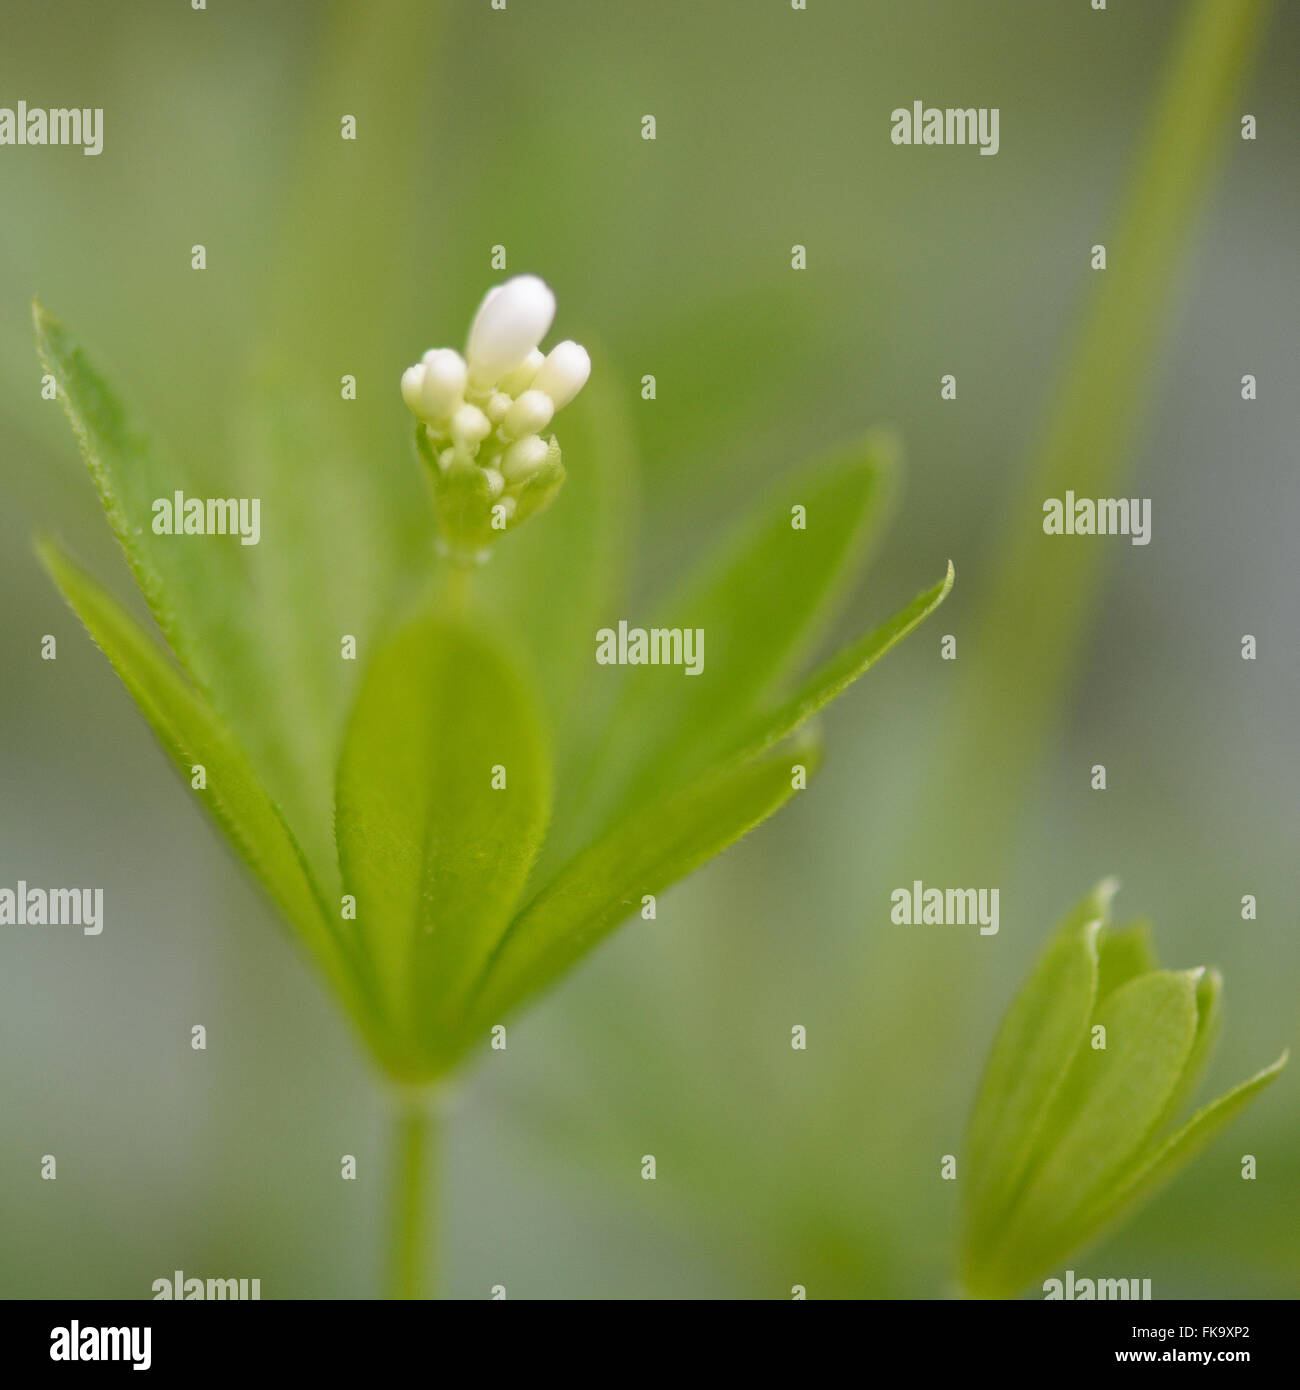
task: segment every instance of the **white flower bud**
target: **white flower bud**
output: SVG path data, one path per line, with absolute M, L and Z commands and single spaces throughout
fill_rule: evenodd
M 452 438 L 458 442 L 472 447 L 476 446 L 491 432 L 492 426 L 487 416 L 476 405 L 464 404 L 457 408 L 451 419 L 450 428 Z
M 404 402 L 413 413 L 418 415 L 422 413 L 421 399 L 422 387 L 426 370 L 422 362 L 410 367 L 403 372 L 401 380 L 401 392 Z
M 531 275 L 515 276 L 486 295 L 472 323 L 468 342 L 469 382 L 473 389 L 483 391 L 494 385 L 508 372 L 521 365 L 549 330 L 556 308 L 554 293 L 539 277 Z
M 545 360 L 545 356 L 539 348 L 534 348 L 527 356 L 522 364 L 504 376 L 499 384 L 500 390 L 513 397 L 519 395 L 531 385 L 538 370 Z
M 510 395 L 502 391 L 495 391 L 489 398 L 484 407 L 486 414 L 493 424 L 499 424 L 513 403 Z
M 424 369 L 418 413 L 429 419 L 442 419 L 453 413 L 465 389 L 467 378 L 466 363 L 454 349 L 432 349 L 423 355 L 422 364 Z
M 489 501 L 498 498 L 505 489 L 505 480 L 501 472 L 494 468 L 483 469 L 483 475 Z
M 507 412 L 502 422 L 502 430 L 509 437 L 518 439 L 525 435 L 537 433 L 549 423 L 554 413 L 554 405 L 550 397 L 540 390 L 529 389 L 518 398 Z
M 513 483 L 523 480 L 534 472 L 546 459 L 548 452 L 548 444 L 536 435 L 528 435 L 511 444 L 505 452 L 501 462 L 501 471 L 508 482 Z
M 574 398 L 586 383 L 590 374 L 591 362 L 588 352 L 576 342 L 566 340 L 556 345 L 544 359 L 531 385 L 534 389 L 543 391 L 552 399 L 555 411 L 560 410 Z

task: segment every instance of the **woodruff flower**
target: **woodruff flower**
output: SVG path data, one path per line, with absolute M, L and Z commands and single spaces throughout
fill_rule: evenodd
M 1214 969 L 1160 970 L 1144 922 L 1116 929 L 1105 922 L 1117 883 L 1107 879 L 1074 908 L 1048 943 L 1005 1016 L 984 1072 L 970 1127 L 965 1163 L 962 1280 L 968 1293 L 986 1298 L 1014 1295 L 1082 1246 L 1092 1243 L 1181 1168 L 1263 1088 L 1280 1073 L 1288 1054 L 1197 1111 L 1178 1129 L 1173 1122 L 1196 1088 L 1213 1048 L 1220 1021 L 1221 976 Z
M 565 340 L 544 355 L 538 346 L 550 328 L 556 309 L 554 293 L 538 276 L 519 275 L 487 292 L 474 318 L 464 357 L 450 348 L 432 349 L 402 374 L 402 398 L 417 419 L 416 445 L 428 468 L 437 504 L 443 541 L 450 554 L 461 560 L 485 558 L 490 541 L 550 504 L 564 479 L 560 448 L 554 436 L 542 436 L 556 412 L 572 401 L 590 376 L 589 353 L 576 342 Z

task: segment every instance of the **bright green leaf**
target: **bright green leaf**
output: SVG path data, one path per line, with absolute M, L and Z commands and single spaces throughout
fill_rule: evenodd
M 1086 896 L 1053 933 L 1003 1019 L 984 1072 L 972 1116 L 968 1145 L 969 1181 L 966 1212 L 965 1258 L 971 1282 L 1034 1159 L 1042 1124 L 1084 1038 L 1093 1009 L 1097 982 L 1096 938 L 1115 887 L 1107 880 Z
M 1073 1218 L 1091 1206 L 1149 1141 L 1174 1095 L 1192 1048 L 1197 1024 L 1196 990 L 1198 972 L 1158 971 L 1130 980 L 1098 1005 L 1090 1026 L 1105 1028 L 1105 1048 L 1096 1047 L 1086 1038 L 1051 1108 L 1039 1150 L 1047 1155 L 1038 1161 L 1018 1199 L 1001 1238 L 995 1264 L 1010 1287 L 1020 1288 L 1074 1246 Z
M 58 319 L 34 301 L 33 316 L 41 365 L 56 379 L 58 393 L 111 526 L 123 550 L 134 577 L 167 641 L 196 685 L 208 693 L 215 654 L 205 646 L 194 615 L 220 601 L 223 587 L 213 580 L 221 552 L 212 547 L 176 545 L 176 537 L 157 536 L 152 532 L 153 502 L 185 489 L 185 476 L 173 466 L 160 461 L 148 441 L 131 427 L 120 402 Z
M 147 636 L 131 616 L 53 542 L 41 542 L 38 554 L 57 586 L 112 665 L 188 785 L 195 765 L 204 767 L 206 787 L 195 794 L 297 930 L 363 1028 L 369 1029 L 368 1010 L 347 968 L 349 953 L 341 941 L 335 917 L 326 910 L 293 836 L 231 735 L 200 694 L 191 688 L 156 643 Z
M 1140 921 L 1121 927 L 1106 927 L 1099 935 L 1097 944 L 1098 952 L 1098 1001 L 1105 998 L 1130 979 L 1159 969 L 1159 962 L 1150 937 L 1150 926 L 1146 921 Z
M 816 746 L 805 742 L 789 745 L 766 756 L 714 771 L 646 808 L 634 812 L 593 845 L 579 854 L 537 895 L 511 925 L 489 967 L 475 1015 L 485 1026 L 548 984 L 597 944 L 609 930 L 642 906 L 644 895 L 657 895 L 726 848 L 773 813 L 794 794 L 793 765 L 802 763 L 810 778 L 818 761 Z
M 1095 1231 L 1112 1225 L 1137 1203 L 1150 1195 L 1175 1176 L 1264 1089 L 1280 1075 L 1289 1057 L 1285 1050 L 1275 1062 L 1200 1109 L 1174 1134 L 1153 1145 L 1150 1155 L 1132 1176 L 1111 1192 L 1087 1214 L 1086 1221 Z
M 465 989 L 478 978 L 510 915 L 544 835 L 551 794 L 549 758 L 534 695 L 505 653 L 479 628 L 430 608 L 408 623 L 383 645 L 367 668 L 346 737 L 338 778 L 337 833 L 344 890 L 357 898 L 357 928 L 373 963 L 394 1029 L 416 1038 L 424 1053 L 434 1052 L 455 1022 Z
M 796 691 L 774 710 L 763 713 L 736 741 L 735 751 L 761 752 L 795 731 L 847 688 L 931 614 L 945 598 L 952 587 L 954 572 L 950 562 L 945 579 L 923 593 L 876 629 L 848 645 L 801 681 Z
M 892 450 L 884 437 L 874 436 L 787 480 L 758 506 L 740 532 L 662 603 L 646 627 L 703 629 L 703 669 L 697 676 L 646 664 L 626 668 L 617 716 L 598 755 L 605 775 L 595 801 L 626 810 L 717 761 L 760 707 L 808 654 L 858 569 L 882 515 L 893 476 Z M 794 527 L 795 507 L 803 507 L 807 529 Z

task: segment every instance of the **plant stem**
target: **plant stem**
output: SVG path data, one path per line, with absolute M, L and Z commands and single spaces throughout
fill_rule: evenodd
M 401 1300 L 419 1300 L 430 1296 L 427 1290 L 429 1258 L 433 1241 L 433 1214 L 430 1210 L 429 1195 L 432 1184 L 435 1118 L 428 1094 L 414 1093 L 400 1097 L 394 1110 L 391 1186 L 389 1297 Z
M 442 569 L 440 577 L 440 589 L 442 601 L 449 612 L 457 613 L 463 612 L 470 598 L 474 565 L 458 558 L 448 558 Z

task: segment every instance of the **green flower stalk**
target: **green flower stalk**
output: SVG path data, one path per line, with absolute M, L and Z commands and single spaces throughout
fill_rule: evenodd
M 1200 1081 L 1220 1028 L 1221 978 L 1215 969 L 1160 970 L 1144 922 L 1116 929 L 1106 923 L 1116 882 L 1106 879 L 1072 910 L 1050 940 L 1005 1015 L 984 1072 L 968 1132 L 960 1274 L 965 1291 L 976 1297 L 1011 1297 L 1057 1267 L 1071 1253 L 1093 1243 L 1184 1167 L 1284 1066 L 1288 1054 L 1197 1111 L 1179 1128 L 1175 1121 Z
M 780 483 L 716 554 L 685 574 L 645 621 L 650 630 L 707 632 L 708 662 L 691 677 L 668 665 L 599 666 L 593 629 L 565 622 L 573 607 L 605 622 L 609 600 L 570 589 L 562 606 L 547 587 L 584 574 L 582 546 L 603 544 L 586 511 L 531 530 L 525 581 L 475 569 L 498 539 L 555 499 L 565 475 L 556 440 L 541 433 L 586 383 L 591 362 L 575 342 L 539 350 L 554 313 L 554 295 L 528 275 L 489 292 L 475 318 L 465 355 L 436 348 L 401 378 L 431 486 L 444 559 L 430 576 L 425 543 L 410 541 L 389 582 L 361 595 L 361 575 L 339 561 L 339 518 L 375 516 L 373 460 L 360 456 L 333 470 L 329 506 L 313 506 L 324 451 L 346 446 L 310 435 L 314 413 L 272 402 L 268 425 L 284 459 L 254 476 L 279 499 L 264 506 L 261 545 L 154 532 L 149 508 L 187 480 L 127 424 L 124 409 L 60 324 L 36 306 L 37 339 L 111 524 L 171 654 L 52 540 L 39 545 L 47 570 L 144 713 L 184 781 L 267 891 L 397 1095 L 391 1288 L 404 1297 L 423 1291 L 432 1096 L 470 1054 L 506 1045 L 506 1021 L 578 963 L 629 915 L 655 916 L 655 898 L 803 792 L 819 765 L 814 716 L 935 610 L 952 587 L 952 569 L 908 605 L 808 670 L 809 642 L 835 621 L 893 490 L 893 442 L 876 433 Z M 610 401 L 587 389 L 571 416 L 584 470 L 610 469 L 627 454 Z M 385 557 L 399 553 L 406 514 L 370 545 Z M 357 620 L 368 596 L 379 617 Z

